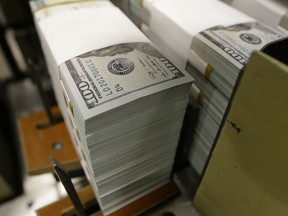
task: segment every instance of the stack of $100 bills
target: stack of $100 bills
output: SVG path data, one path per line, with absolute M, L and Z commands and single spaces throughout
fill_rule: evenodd
M 203 170 L 214 141 L 217 134 L 240 72 L 245 67 L 253 51 L 260 50 L 267 45 L 282 39 L 287 36 L 285 33 L 275 30 L 220 1 L 216 0 L 130 0 L 130 10 L 131 18 L 150 39 L 157 45 L 159 49 L 175 63 L 180 68 L 186 69 L 195 79 L 191 89 L 191 96 L 198 105 L 200 111 L 198 124 L 195 130 L 195 135 L 191 147 L 189 159 L 192 166 L 200 175 Z
M 93 1 L 59 1 L 39 0 L 31 2 L 31 7 L 53 84 L 57 100 L 74 144 L 81 159 L 82 165 L 91 184 L 103 213 L 107 215 L 166 183 L 170 180 L 176 149 L 192 81 L 192 77 L 186 72 L 182 72 L 157 50 L 153 46 L 143 33 L 116 7 L 108 1 L 103 0 Z

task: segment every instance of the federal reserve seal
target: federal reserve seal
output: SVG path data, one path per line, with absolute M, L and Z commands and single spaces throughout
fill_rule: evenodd
M 243 34 L 241 34 L 240 37 L 244 42 L 255 45 L 261 44 L 262 42 L 261 38 L 260 38 L 257 36 L 253 34 L 245 33 Z
M 128 74 L 134 70 L 135 66 L 135 65 L 131 60 L 124 58 L 118 58 L 113 60 L 107 65 L 107 69 L 112 73 L 116 75 L 124 75 Z

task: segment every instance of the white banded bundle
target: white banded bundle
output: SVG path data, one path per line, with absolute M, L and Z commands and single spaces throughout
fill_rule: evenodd
M 31 3 L 38 32 L 40 37 L 54 87 L 57 100 L 75 146 L 81 158 L 82 165 L 95 193 L 102 211 L 106 215 L 120 208 L 169 181 L 183 118 L 187 103 L 192 80 L 191 76 L 185 72 L 181 72 L 166 58 L 154 48 L 143 34 L 121 11 L 108 1 L 74 1 L 67 3 L 60 1 L 43 1 L 39 0 Z
M 132 18 L 139 26 L 142 30 L 160 49 L 165 54 L 178 66 L 187 70 L 195 79 L 195 85 L 192 86 L 191 92 L 194 97 L 201 105 L 200 124 L 196 129 L 196 133 L 190 159 L 191 164 L 200 175 L 202 171 L 209 153 L 208 147 L 204 149 L 203 146 L 212 146 L 216 134 L 214 124 L 218 128 L 221 122 L 240 71 L 247 63 L 251 54 L 255 50 L 259 50 L 269 43 L 282 39 L 285 35 L 258 22 L 254 19 L 218 0 L 130 0 Z M 212 134 L 214 139 L 210 139 Z M 198 155 L 196 160 L 194 155 Z
M 235 8 L 264 23 L 272 27 L 280 30 L 281 31 L 288 31 L 288 1 L 286 0 L 230 0 L 226 2 Z

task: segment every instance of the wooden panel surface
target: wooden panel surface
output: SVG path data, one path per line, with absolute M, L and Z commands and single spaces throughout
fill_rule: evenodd
M 148 210 L 153 207 L 170 198 L 178 194 L 180 192 L 174 182 L 170 182 L 158 188 L 128 205 L 113 213 L 109 216 L 134 216 L 138 215 L 143 212 Z M 42 208 L 37 210 L 37 216 L 59 216 L 67 209 L 71 208 L 72 204 L 69 198 L 67 197 L 60 200 Z M 90 199 L 96 198 L 90 186 L 83 189 L 78 193 L 79 197 L 82 202 L 86 202 Z M 95 212 L 94 216 L 103 216 L 102 212 Z
M 62 164 L 63 164 L 67 171 L 78 169 L 81 169 L 81 166 L 71 140 L 64 122 L 61 122 L 51 126 L 41 129 L 37 128 L 37 124 L 45 122 L 48 122 L 48 120 L 45 112 L 39 112 L 28 116 L 18 119 L 18 130 L 20 135 L 23 155 L 27 171 L 31 175 L 35 174 L 39 174 L 47 172 L 53 172 L 53 169 L 48 159 L 49 156 L 52 156 L 58 160 Z M 54 150 L 52 145 L 56 142 L 60 142 L 63 143 L 63 147 L 59 150 Z M 61 115 L 59 110 L 56 106 L 53 110 L 54 115 Z

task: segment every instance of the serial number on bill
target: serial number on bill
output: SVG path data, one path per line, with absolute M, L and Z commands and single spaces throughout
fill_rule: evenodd
M 112 91 L 105 80 L 101 75 L 100 73 L 92 61 L 92 60 L 89 59 L 84 62 L 88 65 L 87 66 L 91 72 L 96 81 L 99 85 L 99 86 L 105 94 L 107 96 L 112 95 L 113 93 Z

